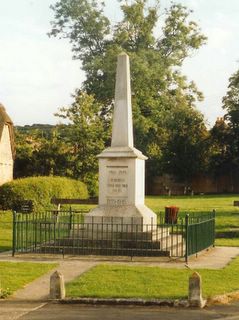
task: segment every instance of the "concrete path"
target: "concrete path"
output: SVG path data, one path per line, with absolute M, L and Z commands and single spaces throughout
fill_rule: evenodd
M 186 264 L 184 259 L 165 259 L 163 258 L 160 262 L 159 258 L 143 258 L 145 257 L 138 258 L 134 258 L 130 264 L 138 265 L 157 266 L 164 268 L 175 268 L 206 269 L 219 269 L 223 268 L 233 259 L 239 255 L 239 247 L 215 247 L 201 253 L 197 256 L 191 256 L 187 265 Z M 106 263 L 113 264 L 111 263 L 118 264 L 129 264 L 129 262 L 120 261 L 110 261 Z
M 224 267 L 234 258 L 239 255 L 239 247 L 216 247 L 201 254 L 196 258 L 194 257 L 189 260 L 188 266 L 185 265 L 185 261 L 181 260 L 176 260 L 165 258 L 152 258 L 136 257 L 130 262 L 130 258 L 116 257 L 99 257 L 66 256 L 64 260 L 62 256 L 32 255 L 28 254 L 18 255 L 15 257 L 11 257 L 10 253 L 0 253 L 0 261 L 7 261 L 18 262 L 23 261 L 47 263 L 52 262 L 60 263 L 58 267 L 27 285 L 22 289 L 15 292 L 11 299 L 18 300 L 23 300 L 44 301 L 47 299 L 49 292 L 49 284 L 50 276 L 56 269 L 64 275 L 65 282 L 69 282 L 81 274 L 100 263 L 115 264 L 140 265 L 143 266 L 158 266 L 164 268 L 183 268 L 187 267 L 192 269 L 199 268 L 219 269 Z
M 49 293 L 50 276 L 56 269 L 64 275 L 65 284 L 91 268 L 97 264 L 97 262 L 85 261 L 60 261 L 58 267 L 37 279 L 27 285 L 22 289 L 16 291 L 10 299 L 32 300 L 41 301 L 47 300 Z
M 195 257 L 190 260 L 188 265 L 192 268 L 202 268 L 215 269 L 219 269 L 223 268 L 233 259 L 239 255 L 239 247 L 216 247 L 214 248 L 201 254 L 199 254 L 198 258 Z

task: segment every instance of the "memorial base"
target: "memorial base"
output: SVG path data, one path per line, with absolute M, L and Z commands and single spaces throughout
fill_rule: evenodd
M 148 231 L 157 228 L 157 216 L 147 206 L 143 205 L 126 205 L 114 206 L 104 205 L 100 205 L 90 211 L 85 217 L 85 223 L 93 223 L 99 226 L 98 228 L 102 225 L 106 226 L 115 230 L 111 231 L 122 231 L 126 232 L 139 231 Z

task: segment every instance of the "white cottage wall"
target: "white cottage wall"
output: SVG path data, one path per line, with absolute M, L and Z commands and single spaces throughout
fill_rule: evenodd
M 0 185 L 1 185 L 12 180 L 13 178 L 13 159 L 11 145 L 10 135 L 9 130 L 9 126 L 4 124 L 0 141 Z

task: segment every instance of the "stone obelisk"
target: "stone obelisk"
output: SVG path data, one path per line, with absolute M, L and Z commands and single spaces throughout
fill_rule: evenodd
M 111 146 L 98 155 L 99 161 L 99 205 L 87 215 L 86 220 L 88 223 L 93 216 L 93 220 L 98 222 L 102 221 L 102 216 L 105 222 L 113 221 L 115 223 L 127 223 L 142 224 L 156 224 L 156 214 L 144 205 L 145 187 L 145 161 L 147 158 L 138 150 L 134 148 L 133 137 L 132 112 L 131 99 L 130 73 L 129 58 L 127 54 L 123 53 L 118 56 L 117 67 L 115 93 L 115 100 Z

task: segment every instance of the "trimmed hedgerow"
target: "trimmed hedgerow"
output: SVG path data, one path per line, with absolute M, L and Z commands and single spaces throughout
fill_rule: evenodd
M 80 181 L 68 178 L 62 177 L 50 177 L 40 176 L 38 177 L 29 177 L 15 180 L 11 182 L 3 184 L 0 188 L 0 206 L 6 209 L 11 209 L 16 202 L 23 200 L 33 200 L 34 208 L 38 210 L 42 210 L 51 207 L 50 201 L 52 197 L 61 198 L 71 198 L 88 199 L 88 193 L 86 185 Z

